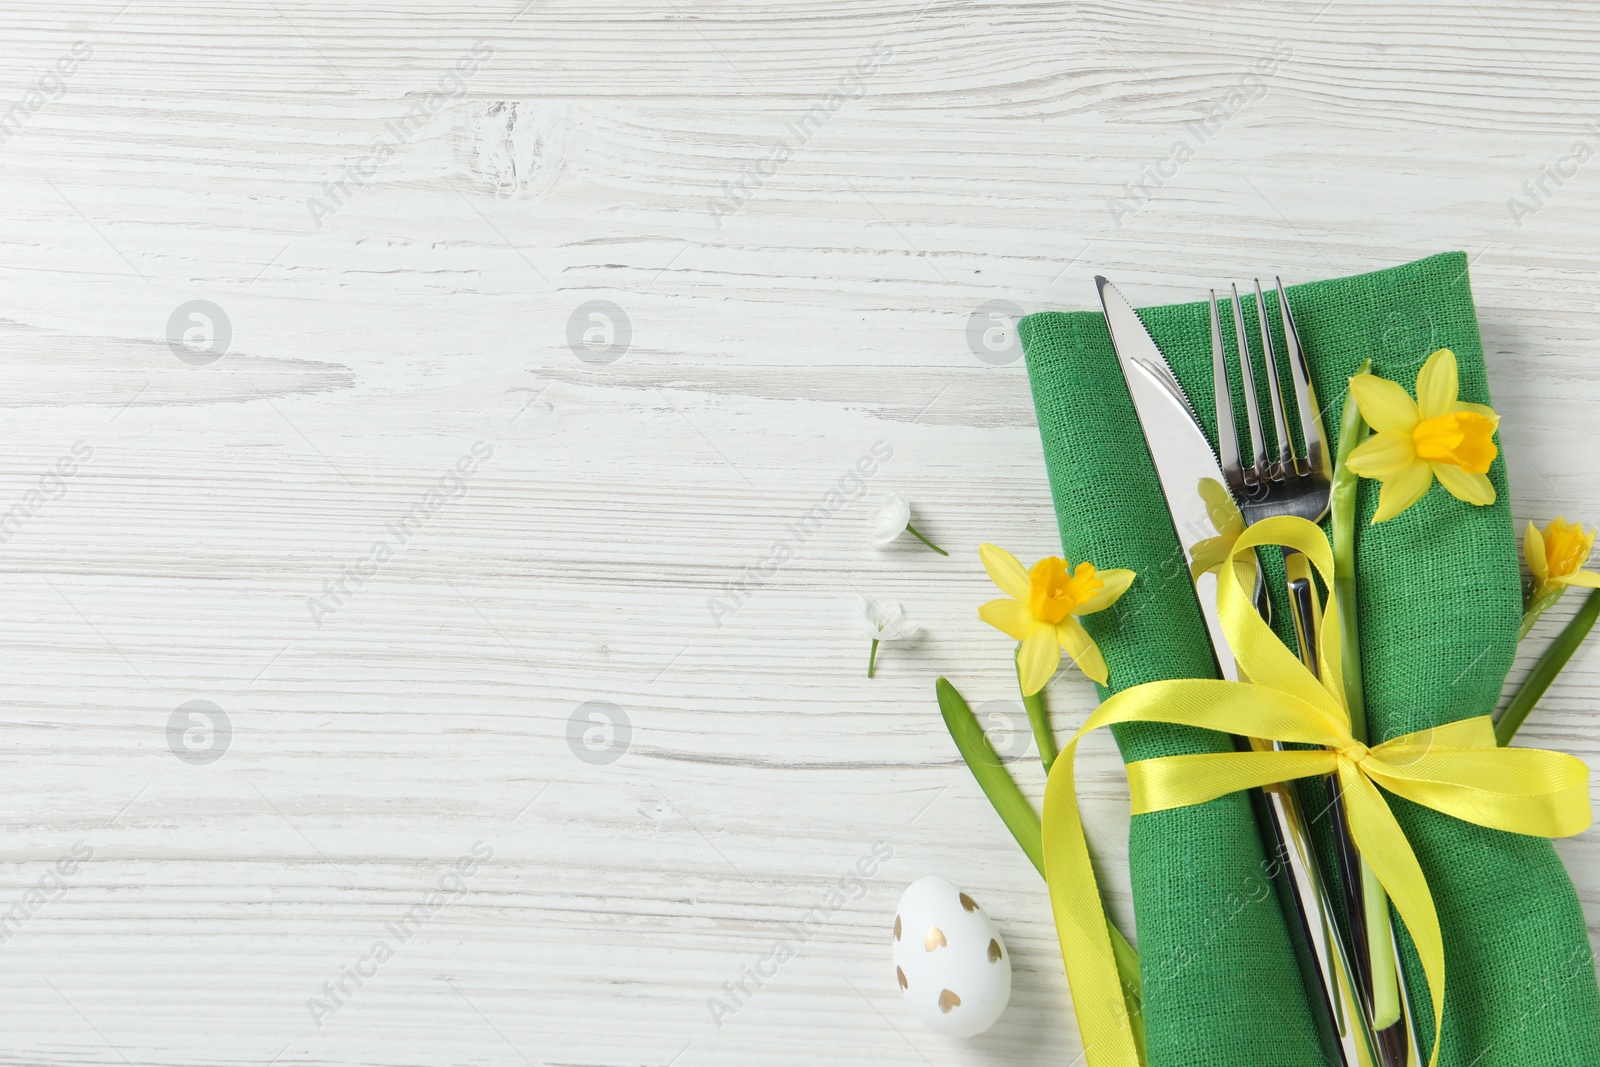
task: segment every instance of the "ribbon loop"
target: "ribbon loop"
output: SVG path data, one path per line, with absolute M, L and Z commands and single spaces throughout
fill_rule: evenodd
M 1591 823 L 1587 767 L 1574 757 L 1549 751 L 1497 748 L 1490 719 L 1483 715 L 1369 745 L 1353 737 L 1342 687 L 1338 626 L 1319 631 L 1321 678 L 1305 668 L 1257 614 L 1232 565 L 1219 571 L 1218 606 L 1223 628 L 1246 682 L 1193 679 L 1144 683 L 1110 697 L 1089 717 L 1055 762 L 1049 776 L 1042 820 L 1045 867 L 1053 911 L 1089 1067 L 1139 1067 L 1112 954 L 1104 912 L 1076 805 L 1072 765 L 1080 738 L 1103 725 L 1139 721 L 1195 726 L 1259 740 L 1320 746 L 1311 750 L 1274 750 L 1268 744 L 1251 751 L 1164 757 L 1127 764 L 1134 815 L 1197 804 L 1240 790 L 1317 775 L 1339 774 L 1352 837 L 1406 924 L 1423 966 L 1436 1020 L 1430 1067 L 1436 1064 L 1445 1002 L 1445 958 L 1436 909 L 1418 860 L 1378 787 L 1465 821 L 1509 832 L 1551 837 L 1579 833 Z M 1253 524 L 1234 543 L 1234 561 L 1263 545 L 1284 545 L 1302 552 L 1330 592 L 1322 616 L 1336 617 L 1331 549 L 1320 528 L 1303 519 L 1282 516 Z

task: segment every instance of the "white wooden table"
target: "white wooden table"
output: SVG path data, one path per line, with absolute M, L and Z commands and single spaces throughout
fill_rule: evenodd
M 1031 559 L 1058 548 L 1020 351 L 979 345 L 991 304 L 1087 308 L 1100 270 L 1141 304 L 1193 298 L 1217 280 L 1280 272 L 1295 281 L 1368 270 L 1456 247 L 1469 252 L 1519 518 L 1600 520 L 1596 253 L 1600 238 L 1595 15 L 1534 3 L 1054 3 L 465 0 L 455 4 L 4 0 L 0 5 L 0 406 L 0 654 L 5 783 L 0 850 L 0 1064 L 1067 1064 L 1079 1053 L 1042 886 L 957 760 L 932 701 L 935 675 L 953 676 L 1016 756 L 1027 752 L 1001 639 L 974 617 L 989 588 L 974 549 L 992 539 Z M 958 881 L 999 920 L 1017 965 L 1012 1008 L 990 1035 L 962 1044 L 926 1033 L 898 1001 L 885 936 L 900 889 L 927 872 Z M 1525 736 L 1594 759 L 1598 653 L 1591 647 L 1549 695 Z M 1097 739 L 1082 786 L 1102 852 L 1115 860 L 1127 826 L 1120 763 Z M 870 683 L 854 614 L 858 592 L 904 600 L 926 637 L 885 651 Z M 916 546 L 865 547 L 872 499 L 903 491 L 950 560 Z M 800 544 L 790 527 L 879 443 L 893 455 Z M 707 1004 L 782 940 L 795 957 L 720 1020 Z M 1594 835 L 1559 844 L 1588 907 L 1600 905 L 1600 855 Z M 1049 696 L 1063 726 L 1093 703 L 1082 677 L 1063 673 Z M 893 851 L 873 876 L 828 896 L 876 843 Z M 765 571 L 731 612 L 709 606 L 750 568 Z M 819 905 L 830 915 L 807 940 L 788 927 Z

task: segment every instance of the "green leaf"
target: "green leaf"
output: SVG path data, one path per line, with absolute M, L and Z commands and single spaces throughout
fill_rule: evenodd
M 947 680 L 941 677 L 935 683 L 939 706 L 949 733 L 978 783 L 1002 820 L 1038 871 L 1043 877 L 1042 832 L 1040 818 L 1008 772 L 965 700 Z
M 1007 770 L 964 699 L 948 681 L 941 677 L 936 682 L 938 701 L 947 729 L 976 780 L 1005 824 L 1043 878 L 1042 821 Z M 1142 987 L 1138 953 L 1108 916 L 1107 926 L 1137 1048 L 1143 1062 L 1144 1032 L 1142 1013 Z

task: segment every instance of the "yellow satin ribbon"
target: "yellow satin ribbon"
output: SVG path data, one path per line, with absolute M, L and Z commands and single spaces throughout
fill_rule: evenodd
M 1320 630 L 1320 680 L 1302 665 L 1258 615 L 1232 566 L 1220 567 L 1218 601 L 1221 623 L 1245 682 L 1194 679 L 1151 682 L 1113 695 L 1090 716 L 1053 764 L 1043 805 L 1044 865 L 1059 939 L 1089 1067 L 1140 1067 L 1077 805 L 1072 767 L 1079 739 L 1097 727 L 1126 722 L 1171 722 L 1257 739 L 1322 746 L 1318 750 L 1238 752 L 1175 756 L 1134 762 L 1127 766 L 1134 815 L 1202 803 L 1235 791 L 1310 776 L 1338 774 L 1353 839 L 1405 922 L 1425 972 L 1436 1023 L 1429 1066 L 1436 1064 L 1445 1000 L 1445 953 L 1433 900 L 1412 848 L 1375 783 L 1407 799 L 1466 821 L 1509 832 L 1548 837 L 1576 834 L 1591 824 L 1587 766 L 1572 756 L 1548 751 L 1497 747 L 1490 719 L 1483 715 L 1395 738 L 1370 747 L 1353 738 L 1343 692 L 1338 625 Z M 1329 590 L 1324 616 L 1336 619 L 1332 553 L 1321 529 L 1303 519 L 1283 517 L 1260 521 L 1241 534 L 1232 552 L 1236 560 L 1262 545 L 1285 545 L 1305 553 Z

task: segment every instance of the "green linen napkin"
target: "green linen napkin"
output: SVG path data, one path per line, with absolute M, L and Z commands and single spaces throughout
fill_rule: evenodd
M 1200 806 L 1133 817 L 1129 853 L 1145 991 L 1145 1022 L 1150 1066 L 1300 1067 L 1325 1061 L 1277 901 L 1260 889 L 1265 860 L 1248 798 L 1236 793 Z M 1600 1001 L 1584 918 L 1572 884 L 1548 840 L 1483 829 L 1387 795 L 1433 891 L 1445 945 L 1448 993 L 1439 1061 L 1440 1067 L 1590 1067 L 1600 1063 Z M 1032 314 L 1020 326 L 1066 558 L 1137 570 L 1139 577 L 1114 610 L 1083 619 L 1109 663 L 1109 693 L 1156 679 L 1213 675 L 1204 625 L 1101 313 Z M 1493 711 L 1515 654 L 1521 606 L 1517 548 L 1502 457 L 1489 472 L 1499 497 L 1493 506 L 1473 508 L 1435 486 L 1424 500 L 1397 519 L 1372 527 L 1379 486 L 1362 482 L 1357 546 L 1362 650 L 1368 719 L 1375 741 Z M 1388 270 L 1289 288 L 1328 435 L 1336 435 L 1349 373 L 1369 357 L 1375 373 L 1412 388 L 1425 357 L 1441 347 L 1457 353 L 1462 400 L 1490 403 L 1465 255 L 1449 252 Z M 1184 385 L 1209 435 L 1215 440 L 1208 306 L 1196 303 L 1144 310 L 1141 317 Z M 1156 724 L 1131 724 L 1113 729 L 1125 760 L 1230 749 L 1220 734 Z M 1427 1057 L 1433 1034 L 1432 1010 L 1420 967 L 1406 942 L 1408 993 Z M 1268 557 L 1277 620 L 1287 620 L 1279 570 Z M 1244 311 L 1253 351 L 1260 352 L 1251 296 Z M 1272 295 L 1268 296 L 1276 349 L 1285 352 Z

